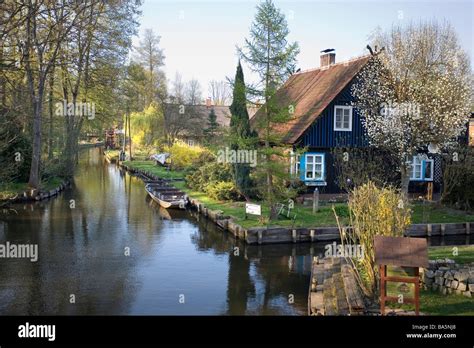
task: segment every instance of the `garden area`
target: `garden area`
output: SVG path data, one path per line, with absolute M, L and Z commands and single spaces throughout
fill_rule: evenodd
M 133 161 L 124 161 L 123 164 L 131 168 L 143 170 L 165 179 L 184 179 L 184 181 L 173 183 L 176 187 L 188 193 L 189 196 L 200 201 L 212 210 L 221 210 L 224 214 L 233 218 L 236 223 L 246 228 L 270 225 L 286 227 L 323 227 L 338 226 L 333 209 L 333 206 L 339 218 L 341 225 L 349 225 L 349 211 L 347 202 L 335 202 L 321 201 L 318 210 L 313 214 L 312 201 L 306 201 L 305 204 L 294 202 L 294 207 L 291 211 L 291 216 L 297 215 L 295 219 L 280 215 L 274 221 L 269 221 L 270 208 L 268 204 L 258 199 L 251 199 L 252 203 L 262 204 L 262 216 L 245 215 L 245 200 L 239 194 L 233 181 L 231 165 L 217 163 L 215 156 L 204 147 L 192 147 L 179 141 L 171 147 L 165 148 L 170 152 L 172 166 L 165 166 L 157 165 L 155 161 L 148 160 L 139 152 Z M 474 222 L 474 212 L 457 209 L 435 202 L 414 200 L 409 204 L 411 215 L 411 223 L 415 224 L 426 223 L 451 223 Z M 112 156 L 116 155 L 118 160 L 118 150 L 109 150 L 105 152 Z M 187 154 L 186 158 L 182 157 L 183 152 Z M 288 202 L 280 201 L 287 204 Z

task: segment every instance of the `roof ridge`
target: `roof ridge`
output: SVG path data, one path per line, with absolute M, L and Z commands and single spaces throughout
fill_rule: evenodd
M 338 65 L 344 65 L 352 62 L 370 57 L 370 54 L 366 54 L 366 55 L 359 56 L 351 58 L 347 60 L 332 64 L 329 65 L 329 66 L 313 68 L 308 69 L 299 71 L 300 72 L 296 72 L 292 75 L 297 75 L 310 72 L 321 70 L 327 70 L 332 67 Z

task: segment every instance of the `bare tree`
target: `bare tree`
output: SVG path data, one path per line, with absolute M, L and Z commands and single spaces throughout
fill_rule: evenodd
M 165 57 L 163 53 L 163 49 L 160 48 L 160 36 L 155 34 L 152 29 L 146 29 L 144 32 L 143 38 L 140 42 L 139 46 L 135 48 L 137 52 L 137 60 L 147 71 L 149 81 L 146 104 L 149 105 L 155 98 L 162 99 L 165 97 L 166 89 L 166 79 L 163 71 L 158 69 L 163 66 Z
M 180 104 L 185 102 L 185 85 L 182 78 L 181 74 L 178 72 L 176 72 L 174 79 L 172 83 L 172 95 L 170 98 L 172 102 Z
M 215 105 L 228 105 L 231 98 L 231 91 L 229 85 L 226 81 L 221 81 L 213 80 L 211 81 L 210 81 L 208 90 L 214 104 Z
M 186 100 L 185 98 L 186 103 L 190 104 L 191 105 L 197 105 L 201 103 L 203 98 L 202 95 L 202 89 L 200 84 L 198 80 L 194 79 L 192 79 L 187 83 L 186 88 Z

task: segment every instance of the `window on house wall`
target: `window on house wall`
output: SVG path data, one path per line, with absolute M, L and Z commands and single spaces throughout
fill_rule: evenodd
M 299 174 L 300 164 L 300 156 L 294 152 L 293 153 L 293 149 L 290 153 L 290 174 L 298 176 L 297 175 Z
M 334 130 L 337 131 L 351 131 L 352 129 L 352 107 L 350 106 L 335 106 L 334 113 Z
M 410 170 L 410 177 L 412 181 L 433 181 L 434 165 L 434 159 L 427 159 L 420 156 L 414 156 Z
M 194 140 L 190 139 L 188 141 L 188 146 L 194 146 Z
M 324 154 L 305 154 L 305 180 L 324 180 Z

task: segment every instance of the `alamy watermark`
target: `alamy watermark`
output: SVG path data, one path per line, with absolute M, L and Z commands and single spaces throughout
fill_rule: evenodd
M 364 246 L 359 244 L 337 244 L 335 241 L 331 244 L 327 244 L 325 247 L 325 257 L 329 258 L 333 257 L 334 258 L 355 258 L 362 259 L 364 256 Z
M 0 244 L 0 258 L 23 258 L 30 259 L 31 262 L 36 262 L 38 259 L 38 244 L 17 244 L 11 243 L 7 241 L 5 244 Z
M 55 114 L 58 116 L 67 116 L 86 117 L 90 120 L 95 118 L 95 103 L 91 102 L 78 102 L 74 103 L 70 102 L 69 103 L 65 100 L 62 101 L 55 104 L 56 109 Z
M 382 103 L 381 105 L 380 114 L 383 116 L 407 116 L 411 115 L 415 119 L 421 117 L 421 112 L 420 105 L 416 103 L 407 102 L 399 103 L 389 101 L 388 103 Z
M 230 149 L 229 147 L 225 147 L 227 148 L 218 150 L 217 157 L 217 162 L 220 163 L 243 164 L 248 164 L 252 167 L 256 167 L 257 163 L 257 150 L 246 150 L 242 149 L 236 150 Z

